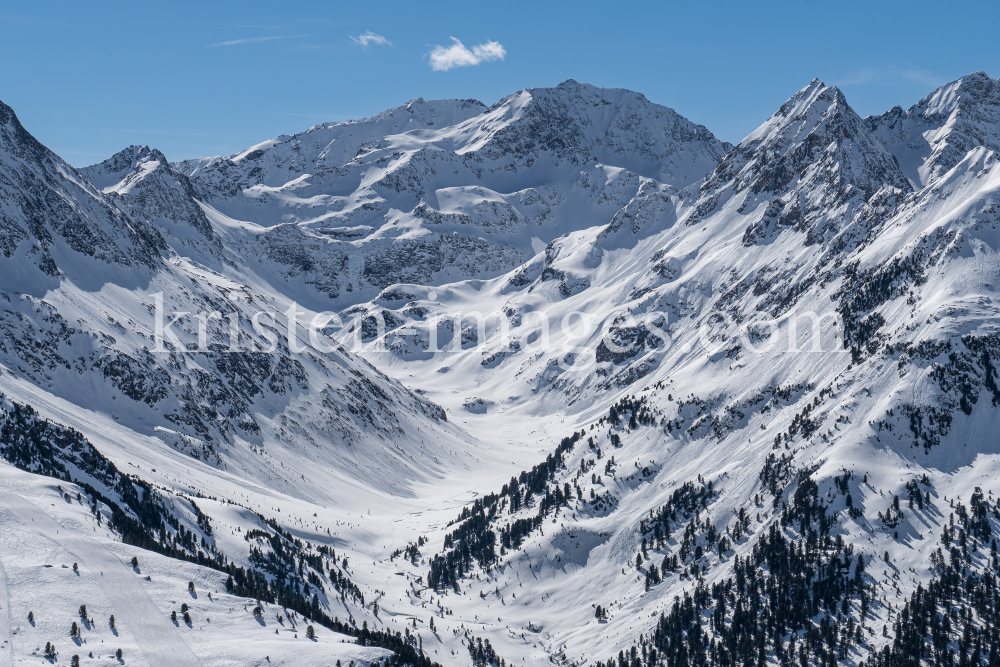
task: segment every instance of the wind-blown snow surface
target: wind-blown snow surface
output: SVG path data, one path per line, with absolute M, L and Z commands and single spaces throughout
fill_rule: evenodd
M 797 540 L 809 525 L 780 520 L 806 480 L 815 480 L 835 535 L 865 557 L 871 597 L 864 620 L 855 599 L 840 613 L 864 626 L 840 659 L 853 664 L 893 642 L 875 629 L 892 622 L 903 599 L 937 574 L 927 564 L 953 504 L 980 487 L 993 500 L 997 461 L 998 260 L 997 81 L 978 73 L 941 88 L 909 111 L 861 120 L 838 90 L 813 80 L 735 148 L 635 93 L 576 84 L 521 91 L 488 108 L 474 101 L 414 102 L 362 121 L 326 125 L 261 144 L 233 156 L 171 164 L 155 150 L 136 146 L 79 173 L 36 143 L 3 106 L 4 279 L 0 389 L 9 423 L 37 434 L 80 485 L 0 467 L 2 535 L 25 536 L 0 555 L 5 575 L 13 655 L 26 658 L 52 640 L 63 661 L 103 640 L 141 664 L 184 644 L 202 664 L 368 664 L 389 654 L 321 628 L 315 644 L 272 602 L 255 620 L 256 601 L 227 593 L 221 571 L 127 546 L 96 519 L 127 503 L 130 474 L 168 518 L 167 542 L 279 578 L 266 556 L 290 549 L 295 567 L 282 580 L 309 585 L 325 615 L 401 635 L 435 663 L 467 666 L 471 641 L 485 638 L 509 664 L 593 664 L 636 646 L 684 593 L 726 581 L 775 528 Z M 656 543 L 643 524 L 680 492 L 711 481 L 714 490 L 689 526 Z M 249 322 L 262 309 L 280 334 L 295 300 L 298 340 L 266 352 L 267 337 Z M 190 312 L 173 326 L 179 341 L 158 353 L 150 334 L 159 297 L 168 311 Z M 120 621 L 120 640 L 100 618 L 74 648 L 67 631 L 82 603 Z M 361 326 L 328 329 L 311 342 L 304 324 L 330 308 Z M 512 494 L 511 476 L 549 460 L 534 498 Z M 132 595 L 113 595 L 94 575 L 113 555 Z M 199 311 L 239 312 L 233 351 L 228 320 L 204 322 L 208 351 L 198 351 Z M 680 565 L 647 588 L 648 562 L 677 555 Z M 897 515 L 891 500 L 913 496 L 908 483 L 931 501 Z M 184 601 L 194 620 L 149 632 Z M 467 552 L 443 581 L 437 559 Z M 76 430 L 122 474 L 111 470 L 63 426 Z M 705 521 L 731 542 L 706 541 Z M 474 536 L 495 537 L 490 559 Z M 474 499 L 473 517 L 454 522 Z M 141 572 L 124 565 L 138 552 Z

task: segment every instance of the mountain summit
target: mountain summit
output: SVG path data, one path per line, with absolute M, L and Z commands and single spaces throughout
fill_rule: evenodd
M 841 91 L 815 80 L 791 97 L 765 122 L 728 153 L 701 187 L 702 197 L 718 198 L 725 190 L 744 196 L 742 207 L 753 206 L 762 201 L 771 201 L 765 217 L 747 230 L 746 241 L 752 243 L 765 239 L 776 229 L 787 227 L 806 232 L 810 243 L 816 243 L 838 227 L 838 220 L 849 206 L 857 207 L 885 185 L 908 192 L 910 187 L 897 162 L 849 105 Z
M 923 187 L 955 166 L 974 148 L 982 146 L 994 151 L 1000 150 L 1000 81 L 990 78 L 984 71 L 976 72 L 940 87 L 906 111 L 898 106 L 881 115 L 867 118 L 865 123 L 897 157 L 905 173 L 915 187 Z
M 81 174 L 106 194 L 122 201 L 140 216 L 154 223 L 175 251 L 185 255 L 193 253 L 204 261 L 223 256 L 222 246 L 198 200 L 198 194 L 187 176 L 175 169 L 160 151 L 144 146 L 130 146 L 103 162 L 80 170 Z

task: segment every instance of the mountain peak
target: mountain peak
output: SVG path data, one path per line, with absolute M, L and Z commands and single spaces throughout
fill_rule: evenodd
M 774 203 L 782 213 L 771 217 L 802 231 L 808 231 L 810 242 L 817 242 L 834 227 L 833 213 L 857 197 L 867 200 L 884 185 L 907 190 L 911 188 L 895 160 L 850 106 L 839 89 L 814 79 L 811 83 L 794 94 L 766 121 L 726 155 L 701 188 L 702 198 L 717 199 L 722 191 L 731 189 L 733 193 L 744 193 L 746 199 L 760 198 Z M 757 239 L 764 227 L 770 229 L 771 221 L 750 235 Z
M 969 151 L 981 147 L 1000 152 L 1000 81 L 990 78 L 984 71 L 977 71 L 941 86 L 904 112 L 897 107 L 879 116 L 866 118 L 866 124 L 897 158 L 904 172 L 913 184 L 920 187 L 925 186 L 961 162 Z
M 0 101 L 0 146 L 18 156 L 36 161 L 44 159 L 48 154 L 48 150 L 29 133 L 20 122 L 12 108 Z
M 130 145 L 103 162 L 80 169 L 81 173 L 94 185 L 103 191 L 118 183 L 141 163 L 152 161 L 165 165 L 169 164 L 165 156 L 157 149 L 144 145 Z
M 145 145 L 131 145 L 102 162 L 79 170 L 94 186 L 106 193 L 112 193 L 121 197 L 135 210 L 166 232 L 168 241 L 179 253 L 186 254 L 183 241 L 191 242 L 192 238 L 200 242 L 206 238 L 214 250 L 221 249 L 212 228 L 204 213 L 196 202 L 196 193 L 187 176 L 174 169 L 162 152 Z M 181 223 L 198 232 L 193 237 L 187 229 L 178 232 L 177 223 Z
M 997 103 L 1000 98 L 996 89 L 998 82 L 992 79 L 984 71 L 977 71 L 938 88 L 918 103 L 913 109 L 926 115 L 947 115 L 955 112 L 970 111 L 974 107 L 984 104 Z
M 892 157 L 869 131 L 838 88 L 814 79 L 810 84 L 793 95 L 764 123 L 748 136 L 724 158 L 706 185 L 717 187 L 730 180 L 736 180 L 738 190 L 750 188 L 756 193 L 766 192 L 780 193 L 823 163 L 837 172 L 842 185 L 858 188 L 868 197 L 884 183 L 903 188 L 908 187 Z M 836 153 L 852 159 L 835 159 Z
M 553 87 L 526 88 L 506 96 L 494 104 L 471 131 L 466 133 L 470 140 L 459 150 L 464 154 L 473 152 L 489 159 L 533 162 L 542 152 L 554 155 L 557 159 L 581 162 L 596 160 L 601 163 L 622 166 L 641 175 L 678 187 L 685 187 L 703 176 L 725 152 L 728 146 L 719 141 L 708 129 L 685 118 L 671 108 L 651 102 L 643 94 L 623 88 L 605 88 L 569 79 Z
M 796 125 L 796 132 L 811 133 L 819 124 L 841 124 L 845 122 L 851 124 L 856 116 L 840 90 L 834 86 L 827 86 L 818 79 L 813 79 L 809 84 L 794 94 L 763 124 L 746 138 L 744 142 L 785 133 L 789 127 Z

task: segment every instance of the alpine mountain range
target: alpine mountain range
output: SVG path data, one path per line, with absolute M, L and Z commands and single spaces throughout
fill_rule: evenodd
M 862 119 L 838 89 L 813 79 L 736 146 L 636 92 L 577 83 L 521 90 L 488 106 L 476 100 L 415 100 L 361 120 L 323 124 L 221 156 L 173 162 L 153 146 L 130 146 L 97 165 L 74 169 L 37 140 L 0 104 L 0 664 L 412 667 L 791 665 L 1000 665 L 1000 383 L 1000 81 L 978 71 L 939 88 L 913 106 Z

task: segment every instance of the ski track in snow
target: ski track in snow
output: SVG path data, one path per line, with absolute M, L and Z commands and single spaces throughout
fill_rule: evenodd
M 160 667 L 190 667 L 201 662 L 178 634 L 173 625 L 157 608 L 139 582 L 128 571 L 129 567 L 103 545 L 77 535 L 62 526 L 34 504 L 13 491 L 0 485 L 0 506 L 17 517 L 23 523 L 33 521 L 37 530 L 51 536 L 59 535 L 61 547 L 73 555 L 90 570 L 101 573 L 97 578 L 101 587 L 109 597 L 115 600 L 121 619 L 126 621 L 128 628 L 136 640 L 148 664 Z M 4 575 L 0 580 L 3 586 L 2 597 L 6 608 L 0 615 L 0 623 L 7 623 L 6 630 L 0 633 L 7 638 L 10 647 L 9 624 L 9 608 L 6 590 L 6 579 Z M 0 665 L 10 664 L 9 647 L 3 657 L 9 662 Z
M 0 558 L 0 667 L 10 667 L 12 663 L 11 653 L 12 649 L 10 603 L 6 574 L 3 567 L 2 558 Z

